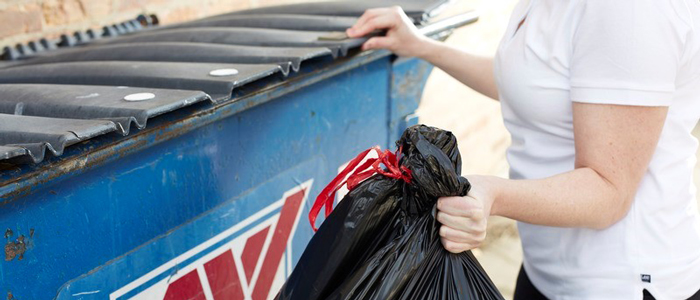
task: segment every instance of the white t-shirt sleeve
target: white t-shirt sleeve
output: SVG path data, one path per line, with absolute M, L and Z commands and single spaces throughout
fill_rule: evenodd
M 674 9 L 668 0 L 589 0 L 584 2 L 584 8 L 573 36 L 572 45 L 572 56 L 570 68 L 571 98 L 575 102 L 645 106 L 670 106 L 675 88 L 675 81 L 684 46 L 685 23 L 674 15 Z

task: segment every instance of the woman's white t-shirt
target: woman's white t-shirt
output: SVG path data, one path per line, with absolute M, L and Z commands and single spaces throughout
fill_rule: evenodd
M 512 143 L 507 152 L 511 179 L 542 178 L 573 170 L 575 155 L 571 101 L 602 104 L 670 107 L 658 145 L 629 212 L 621 221 L 604 230 L 547 227 L 523 223 L 518 224 L 524 251 L 524 267 L 534 285 L 550 299 L 642 299 L 642 290 L 647 289 L 658 299 L 686 299 L 700 289 L 700 222 L 692 177 L 698 141 L 690 134 L 700 117 L 700 0 L 523 0 L 516 8 L 495 60 L 495 72 L 505 125 L 512 135 Z M 516 31 L 517 25 L 525 18 L 522 27 Z

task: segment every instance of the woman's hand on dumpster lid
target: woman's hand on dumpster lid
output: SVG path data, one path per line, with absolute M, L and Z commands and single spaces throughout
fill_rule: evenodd
M 398 5 L 393 7 L 369 9 L 365 12 L 352 27 L 346 30 L 346 34 L 352 38 L 362 37 L 376 30 L 386 30 L 386 36 L 381 36 L 373 37 L 363 44 L 362 50 L 377 49 L 387 49 L 400 56 L 421 56 L 421 52 L 425 47 L 422 46 L 427 39 L 424 35 L 421 34 L 409 18 Z
M 345 31 L 348 36 L 354 38 L 362 37 L 376 30 L 386 30 L 386 35 L 373 37 L 363 44 L 362 49 L 387 49 L 400 56 L 415 57 L 425 60 L 441 69 L 473 89 L 493 99 L 499 99 L 498 91 L 493 74 L 493 58 L 472 54 L 456 47 L 432 40 L 420 33 L 400 7 L 396 7 L 370 9 L 365 12 L 352 27 Z
M 437 219 L 442 225 L 439 231 L 441 237 L 441 241 L 445 249 L 453 253 L 459 253 L 479 247 L 486 237 L 487 218 L 489 217 L 494 198 L 490 191 L 487 177 L 483 176 L 466 176 L 471 184 L 471 189 L 467 195 L 462 197 L 441 197 L 438 201 L 438 206 Z

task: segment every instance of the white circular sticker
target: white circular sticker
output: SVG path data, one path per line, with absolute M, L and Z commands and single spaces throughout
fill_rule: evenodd
M 227 69 L 218 69 L 210 71 L 209 75 L 212 76 L 218 77 L 225 76 L 229 76 L 236 75 L 239 73 L 237 69 L 229 68 L 225 68 Z
M 155 98 L 155 95 L 152 93 L 133 93 L 135 94 L 130 94 L 124 97 L 124 100 L 129 101 L 142 101 L 149 100 Z

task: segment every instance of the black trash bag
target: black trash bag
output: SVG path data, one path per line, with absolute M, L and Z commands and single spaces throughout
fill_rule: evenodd
M 449 300 L 504 299 L 470 251 L 454 254 L 445 250 L 440 242 L 439 231 L 440 225 L 434 217 L 437 198 L 445 196 L 465 196 L 471 187 L 466 178 L 460 176 L 461 162 L 456 139 L 450 132 L 422 125 L 407 128 L 397 145 L 400 149 L 396 155 L 388 152 L 378 152 L 379 158 L 362 165 L 348 180 L 349 192 L 326 219 L 307 247 L 297 265 L 275 299 L 282 300 L 365 300 L 422 299 Z M 331 199 L 346 174 L 341 174 L 322 193 L 309 216 L 313 224 L 323 202 Z M 368 150 L 348 165 L 350 169 L 355 169 Z M 327 211 L 331 203 L 326 202 Z

